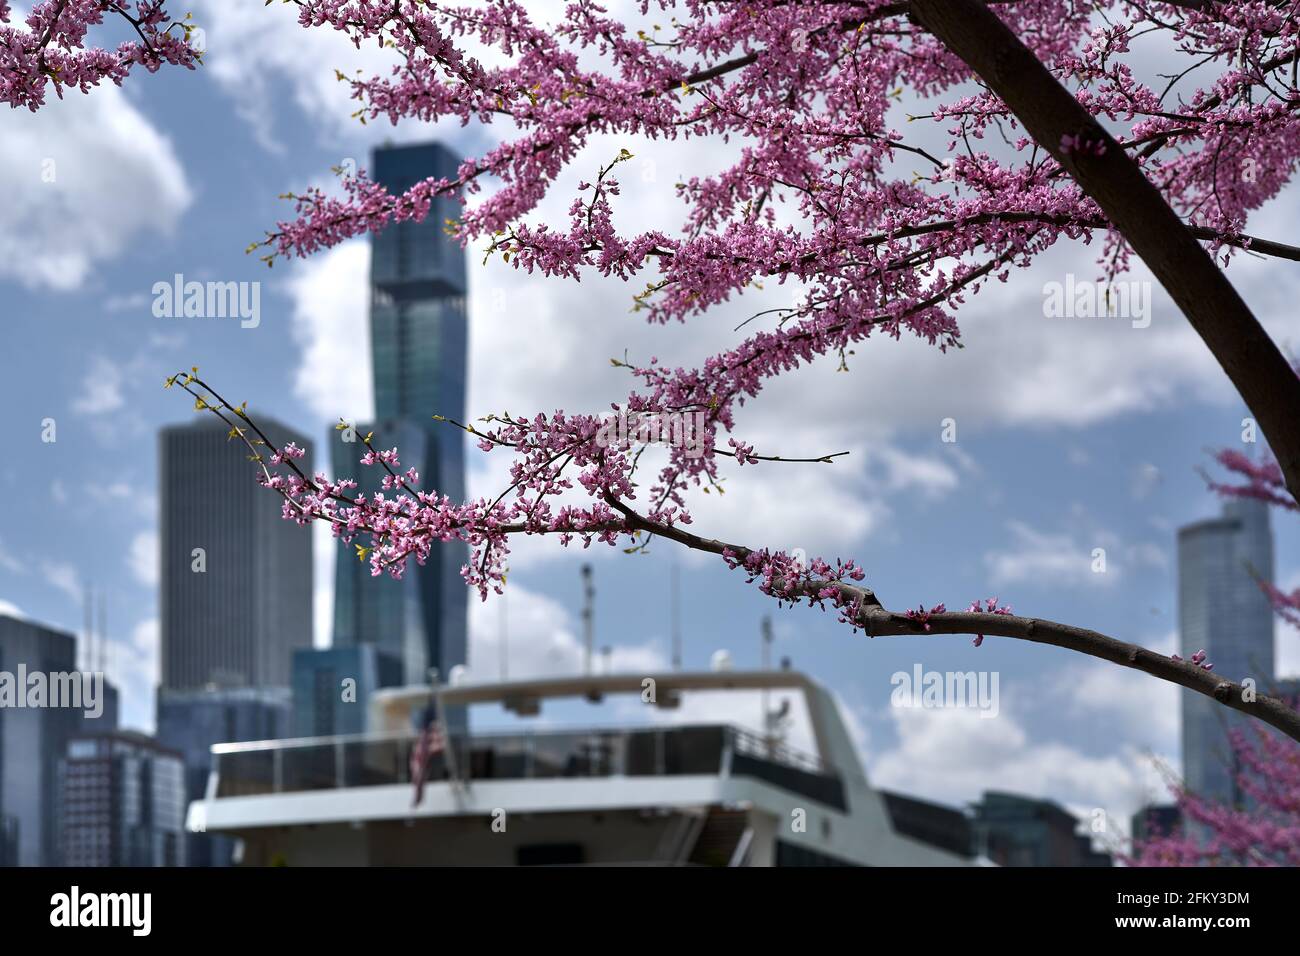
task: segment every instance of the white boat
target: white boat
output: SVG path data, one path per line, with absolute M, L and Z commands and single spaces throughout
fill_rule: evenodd
M 871 787 L 832 694 L 802 672 L 779 670 L 583 676 L 379 690 L 371 701 L 370 734 L 216 745 L 207 795 L 189 808 L 189 829 L 237 838 L 243 865 L 670 865 L 775 866 L 790 865 L 965 866 L 980 861 L 897 828 L 882 794 Z M 764 691 L 800 692 L 806 707 L 815 752 L 802 752 L 773 734 L 761 735 L 726 723 L 467 734 L 442 724 L 448 745 L 430 759 L 420 800 L 415 804 L 409 757 L 417 740 L 410 714 L 436 700 L 438 714 L 465 714 L 471 706 L 499 704 L 522 716 L 536 715 L 545 700 L 576 697 L 596 701 L 627 694 L 673 709 L 689 694 Z

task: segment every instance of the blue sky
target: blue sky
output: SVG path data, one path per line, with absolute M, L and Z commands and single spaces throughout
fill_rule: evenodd
M 304 33 L 278 4 L 202 0 L 194 12 L 207 31 L 208 65 L 194 73 L 172 70 L 5 119 L 0 164 L 7 195 L 0 215 L 0 313 L 7 336 L 0 396 L 15 432 L 0 466 L 0 490 L 10 502 L 0 533 L 0 606 L 75 631 L 85 584 L 106 591 L 115 677 L 126 686 L 125 722 L 150 728 L 158 640 L 156 430 L 194 414 L 162 378 L 194 363 L 231 398 L 291 423 L 321 443 L 332 420 L 368 413 L 363 241 L 269 271 L 242 250 L 290 210 L 277 194 L 332 179 L 330 168 L 351 159 L 362 167 L 373 144 L 440 136 L 465 153 L 493 142 L 482 130 L 359 126 L 332 71 L 379 62 L 328 36 Z M 776 383 L 742 413 L 739 434 L 767 454 L 853 453 L 831 466 L 763 465 L 730 475 L 727 497 L 695 504 L 700 531 L 749 544 L 856 558 L 887 605 L 959 604 L 994 595 L 1024 613 L 1076 623 L 1167 651 L 1174 645 L 1175 528 L 1219 509 L 1194 469 L 1208 464 L 1206 450 L 1239 443 L 1244 409 L 1206 350 L 1158 289 L 1149 329 L 1114 319 L 1047 319 L 1042 312 L 1044 283 L 1095 275 L 1093 249 L 1059 246 L 1032 268 L 978 295 L 961 314 L 966 348 L 943 355 L 917 342 L 871 341 L 857 351 L 847 375 L 822 362 Z M 758 664 L 760 617 L 774 615 L 777 654 L 836 690 L 876 782 L 957 803 L 992 787 L 1018 789 L 1124 817 L 1156 788 L 1148 752 L 1177 767 L 1177 693 L 1154 680 L 1070 653 L 991 638 L 978 650 L 965 637 L 864 640 L 813 609 L 778 609 L 715 560 L 656 547 L 648 557 L 527 542 L 513 560 L 508 610 L 512 670 L 516 675 L 577 667 L 581 561 L 596 565 L 598 645 L 613 645 L 617 669 L 654 670 L 669 658 L 668 568 L 679 562 L 687 665 L 704 667 L 715 649 L 729 648 L 739 667 Z M 629 382 L 607 359 L 622 352 L 693 364 L 736 340 L 736 322 L 790 294 L 773 288 L 682 327 L 648 327 L 627 311 L 633 289 L 587 276 L 580 285 L 525 276 L 471 257 L 471 411 L 592 410 L 625 396 Z M 618 219 L 630 229 L 681 221 L 668 194 L 676 177 L 717 167 L 709 147 L 601 141 L 591 145 L 536 219 L 565 209 L 577 179 L 630 144 Z M 1002 710 L 997 718 L 891 709 L 889 675 L 918 663 L 933 670 L 998 670 Z M 187 279 L 262 282 L 262 322 L 253 330 L 232 320 L 155 318 L 150 288 L 180 271 Z M 1278 340 L 1289 347 L 1300 333 L 1295 264 L 1239 259 L 1229 274 Z M 474 608 L 472 673 L 486 679 L 497 675 L 497 605 Z M 1300 584 L 1300 545 L 1292 519 L 1275 517 L 1279 581 Z M 1296 197 L 1292 191 L 1251 221 L 1252 232 L 1287 241 Z M 469 451 L 474 494 L 500 491 L 506 459 Z M 327 640 L 331 552 L 317 535 L 317 638 Z M 1300 672 L 1300 637 L 1278 633 L 1282 668 Z M 557 722 L 591 719 L 584 704 L 546 715 Z M 957 442 L 940 441 L 944 418 L 957 421 Z M 42 420 L 57 421 L 57 442 L 41 442 Z M 1096 547 L 1106 548 L 1107 572 L 1090 570 Z M 688 716 L 716 715 L 707 701 Z

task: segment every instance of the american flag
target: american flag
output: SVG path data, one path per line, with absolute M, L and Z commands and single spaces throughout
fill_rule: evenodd
M 431 720 L 425 727 L 412 749 L 410 757 L 410 772 L 414 785 L 413 808 L 421 804 L 426 775 L 430 761 L 434 755 L 443 752 L 445 745 L 445 737 L 437 720 Z

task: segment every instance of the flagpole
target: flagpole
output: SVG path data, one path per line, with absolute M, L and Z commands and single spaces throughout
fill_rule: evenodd
M 436 712 L 435 720 L 438 722 L 444 742 L 444 753 L 447 764 L 451 792 L 455 795 L 459 795 L 461 784 L 458 765 L 455 753 L 455 743 L 452 739 L 446 718 L 446 712 L 442 700 L 442 687 L 439 681 L 437 669 L 431 669 L 430 674 L 432 686 L 432 695 Z

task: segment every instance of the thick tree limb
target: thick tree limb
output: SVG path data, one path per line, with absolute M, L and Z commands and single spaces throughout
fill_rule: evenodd
M 1065 648 L 1140 671 L 1212 698 L 1224 705 L 1268 723 L 1296 741 L 1300 741 L 1300 713 L 1280 699 L 1247 689 L 1240 684 L 1186 661 L 1178 661 L 1140 646 L 1122 641 L 1094 631 L 1046 620 L 1018 616 L 968 612 L 946 612 L 930 616 L 926 622 L 928 629 L 916 620 L 877 606 L 867 606 L 858 616 L 861 625 L 870 636 L 941 634 L 978 634 L 1002 636 Z
M 910 0 L 914 17 L 963 61 L 1009 106 L 1035 140 L 1067 170 L 1149 267 L 1207 345 L 1255 417 L 1281 467 L 1289 492 L 1300 500 L 1300 379 L 1229 281 L 1130 156 L 981 0 Z M 1066 148 L 1065 143 L 1080 143 L 1084 148 Z
M 976 634 L 999 636 L 1060 647 L 1134 669 L 1210 697 L 1223 705 L 1268 723 L 1300 743 L 1300 713 L 1279 698 L 1268 696 L 1185 660 L 1181 661 L 1095 631 L 1051 621 L 1014 615 L 968 612 L 944 612 L 931 615 L 924 621 L 884 608 L 872 589 L 840 582 L 811 582 L 802 589 L 804 597 L 815 597 L 824 587 L 836 587 L 848 604 L 856 604 L 859 608 L 853 621 L 871 637 Z M 726 552 L 743 561 L 752 551 L 744 547 L 700 536 L 675 526 L 667 526 L 648 520 L 611 495 L 605 495 L 608 504 L 625 517 L 626 526 L 678 542 L 687 547 L 720 555 Z

